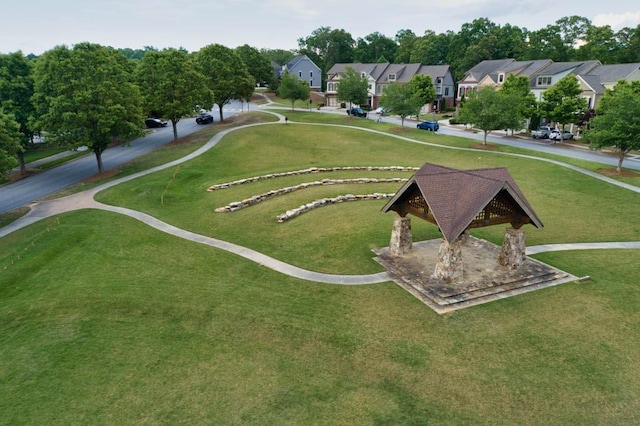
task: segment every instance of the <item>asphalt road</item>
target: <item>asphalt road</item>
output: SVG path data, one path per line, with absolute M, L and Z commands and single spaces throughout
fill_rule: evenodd
M 90 154 L 20 180 L 0 187 L 0 214 L 28 204 L 34 201 L 82 181 L 94 175 L 98 172 L 96 159 L 94 154 Z M 102 155 L 103 166 L 105 170 L 113 169 L 172 141 L 174 136 L 171 124 L 165 128 L 155 129 L 145 136 L 134 140 L 129 143 L 107 149 Z M 179 137 L 193 133 L 202 128 L 191 118 L 179 120 L 177 127 Z M 233 116 L 242 110 L 242 104 L 238 101 L 226 105 L 223 109 L 224 119 Z M 215 106 L 211 112 L 214 117 L 214 126 L 219 120 L 219 108 Z

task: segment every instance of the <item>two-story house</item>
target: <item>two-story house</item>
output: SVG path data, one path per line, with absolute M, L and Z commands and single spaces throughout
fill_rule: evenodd
M 352 68 L 359 74 L 368 81 L 367 107 L 372 108 L 377 108 L 381 96 L 386 86 L 393 83 L 407 83 L 416 75 L 426 75 L 430 76 L 436 89 L 437 101 L 437 107 L 441 109 L 453 106 L 455 94 L 455 81 L 448 65 L 422 65 L 418 63 L 408 64 L 374 63 L 339 63 L 331 67 L 327 74 L 327 84 L 325 94 L 325 101 L 328 106 L 338 106 L 341 100 L 336 96 L 340 79 L 348 67 Z M 433 105 L 426 105 L 424 109 L 426 113 L 432 110 Z
M 579 84 L 583 91 L 582 95 L 587 101 L 590 109 L 595 109 L 599 101 L 605 93 L 607 89 L 611 89 L 621 80 L 630 81 L 640 81 L 640 63 L 630 63 L 624 64 L 598 65 L 585 74 L 577 74 Z
M 301 55 L 295 57 L 286 64 L 278 68 L 274 67 L 276 74 L 280 79 L 285 72 L 286 72 L 297 77 L 302 81 L 306 81 L 312 91 L 321 91 L 322 75 L 321 69 L 306 55 Z
M 580 75 L 589 74 L 595 68 L 602 65 L 598 60 L 590 60 L 588 61 L 564 62 L 552 62 L 531 76 L 530 87 L 537 101 L 541 101 L 543 93 L 550 87 L 554 85 L 563 78 L 569 75 Z

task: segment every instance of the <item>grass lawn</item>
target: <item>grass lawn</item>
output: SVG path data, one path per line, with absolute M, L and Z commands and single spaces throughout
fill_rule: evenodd
M 289 278 L 226 252 L 167 236 L 134 220 L 108 212 L 90 210 L 69 213 L 44 220 L 0 239 L 0 424 L 135 424 L 139 423 L 276 424 L 634 424 L 640 420 L 640 289 L 637 282 L 640 251 L 616 250 L 544 253 L 536 257 L 578 276 L 591 275 L 591 282 L 571 283 L 440 316 L 393 283 L 355 287 L 318 284 Z M 344 193 L 394 192 L 400 185 L 336 185 L 297 191 L 233 213 L 215 214 L 216 207 L 276 188 L 316 179 L 365 176 L 394 177 L 401 173 L 347 171 L 265 180 L 208 193 L 209 185 L 268 173 L 322 166 L 382 165 L 418 166 L 426 161 L 458 168 L 507 167 L 546 226 L 542 231 L 527 227 L 528 244 L 583 241 L 640 241 L 637 217 L 640 196 L 549 163 L 499 155 L 435 148 L 353 129 L 289 123 L 254 127 L 229 133 L 214 149 L 190 162 L 117 186 L 98 195 L 101 201 L 135 208 L 187 229 L 247 246 L 302 267 L 333 273 L 379 273 L 370 247 L 387 245 L 394 216 L 379 212 L 385 201 L 354 202 L 317 209 L 281 225 L 274 216 L 313 199 Z M 435 238 L 438 230 L 413 218 L 415 240 Z M 474 230 L 473 234 L 499 243 L 504 227 Z M 404 135 L 456 145 L 465 141 L 416 132 Z

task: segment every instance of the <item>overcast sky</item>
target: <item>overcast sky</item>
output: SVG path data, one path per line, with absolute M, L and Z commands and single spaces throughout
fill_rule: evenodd
M 405 0 L 401 1 L 375 0 L 154 0 L 47 0 L 11 1 L 11 6 L 4 5 L 0 22 L 0 53 L 21 52 L 39 54 L 61 44 L 69 46 L 85 41 L 120 48 L 129 47 L 135 49 L 151 46 L 160 49 L 168 47 L 182 47 L 194 52 L 209 44 L 218 43 L 233 48 L 245 44 L 258 48 L 285 49 L 297 49 L 297 39 L 309 36 L 315 29 L 324 26 L 347 31 L 356 39 L 378 31 L 392 39 L 400 29 L 409 29 L 420 36 L 428 29 L 440 34 L 448 30 L 458 32 L 462 24 L 484 17 L 499 25 L 509 24 L 535 31 L 563 17 L 575 15 L 586 17 L 595 25 L 609 25 L 616 31 L 625 26 L 634 28 L 640 24 L 640 2 L 636 0 L 454 0 Z

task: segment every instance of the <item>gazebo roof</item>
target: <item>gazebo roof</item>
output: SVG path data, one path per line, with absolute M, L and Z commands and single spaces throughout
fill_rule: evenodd
M 452 242 L 468 228 L 487 226 L 503 223 L 510 223 L 515 227 L 519 227 L 523 224 L 530 223 L 541 229 L 543 225 L 506 168 L 497 168 L 466 170 L 458 170 L 429 163 L 425 163 L 382 209 L 383 213 L 393 210 L 404 216 L 409 213 L 436 224 L 447 241 Z

